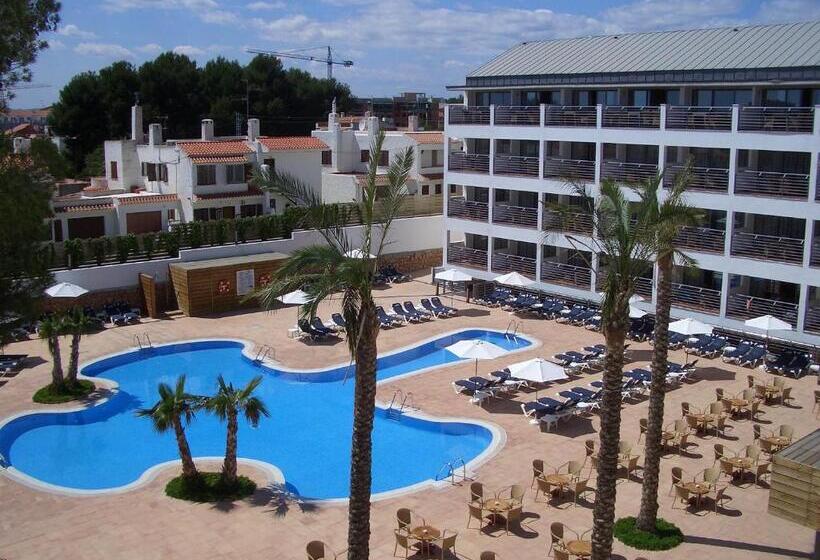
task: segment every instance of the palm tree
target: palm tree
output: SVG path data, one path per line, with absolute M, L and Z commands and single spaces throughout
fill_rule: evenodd
M 242 389 L 235 388 L 232 383 L 227 383 L 220 374 L 217 379 L 218 389 L 217 394 L 204 401 L 204 408 L 216 415 L 220 420 L 227 421 L 227 438 L 225 455 L 222 472 L 222 481 L 229 486 L 235 484 L 237 479 L 237 445 L 238 417 L 241 412 L 253 427 L 257 426 L 262 416 L 268 417 L 269 413 L 263 402 L 257 397 L 252 394 L 262 381 L 261 375 L 254 378 Z
M 652 251 L 646 242 L 646 233 L 649 229 L 648 216 L 640 202 L 632 208 L 617 183 L 605 178 L 601 184 L 599 201 L 591 213 L 594 236 L 588 239 L 568 235 L 567 239 L 577 249 L 598 255 L 606 261 L 606 268 L 603 272 L 603 300 L 601 306 L 601 325 L 607 348 L 603 376 L 603 385 L 600 406 L 600 438 L 596 498 L 593 513 L 592 560 L 610 560 L 614 525 L 620 431 L 621 391 L 625 341 L 629 326 L 629 299 L 633 295 L 636 279 L 649 268 Z M 575 194 L 589 200 L 585 185 L 574 185 Z
M 367 560 L 369 556 L 372 447 L 372 433 L 375 410 L 377 341 L 379 326 L 372 290 L 373 279 L 393 221 L 400 211 L 405 195 L 405 184 L 413 162 L 413 152 L 409 148 L 395 156 L 386 176 L 387 185 L 377 187 L 376 178 L 384 134 L 379 132 L 371 146 L 366 184 L 362 188 L 360 200 L 347 206 L 325 205 L 309 186 L 290 176 L 276 173 L 257 176 L 257 180 L 265 188 L 283 196 L 292 203 L 306 208 L 303 225 L 317 229 L 325 243 L 296 250 L 276 272 L 270 284 L 257 295 L 266 307 L 273 307 L 277 297 L 296 289 L 302 289 L 314 299 L 300 309 L 303 317 L 314 317 L 320 302 L 336 297 L 341 298 L 341 309 L 346 325 L 346 339 L 351 357 L 355 362 L 354 410 L 351 456 L 348 540 L 348 559 Z M 361 223 L 358 243 L 354 244 L 345 231 L 351 211 Z M 353 258 L 349 256 L 354 249 L 367 258 Z
M 47 341 L 48 349 L 52 359 L 52 389 L 59 390 L 65 387 L 65 383 L 60 346 L 60 337 L 64 332 L 64 318 L 54 315 L 41 320 L 37 331 L 39 336 Z
M 69 363 L 68 370 L 66 374 L 66 383 L 70 386 L 76 384 L 77 380 L 79 359 L 80 343 L 82 336 L 90 330 L 92 323 L 90 319 L 81 311 L 76 309 L 66 317 L 64 325 L 64 332 L 71 335 Z
M 174 431 L 183 470 L 183 477 L 190 481 L 197 479 L 199 475 L 193 460 L 186 436 L 184 424 L 190 424 L 202 402 L 202 398 L 185 392 L 185 375 L 180 375 L 173 390 L 169 385 L 161 382 L 158 386 L 158 391 L 160 398 L 154 406 L 148 409 L 139 409 L 134 413 L 138 416 L 148 417 L 152 420 L 155 430 L 159 433 L 164 433 L 170 429 Z
M 699 212 L 687 204 L 684 194 L 689 182 L 690 174 L 687 167 L 676 179 L 665 198 L 660 197 L 662 178 L 658 176 L 648 180 L 635 189 L 641 199 L 654 235 L 655 258 L 658 270 L 652 369 L 649 398 L 647 426 L 645 437 L 645 459 L 643 471 L 642 496 L 639 514 L 636 521 L 637 529 L 655 533 L 658 507 L 658 491 L 660 462 L 662 451 L 661 442 L 664 414 L 665 383 L 668 366 L 668 331 L 672 298 L 671 284 L 673 267 L 676 260 L 687 266 L 695 265 L 693 260 L 676 249 L 675 240 L 682 227 L 697 224 Z

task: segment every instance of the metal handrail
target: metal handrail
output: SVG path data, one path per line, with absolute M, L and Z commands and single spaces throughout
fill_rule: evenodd
M 814 125 L 814 107 L 750 107 L 742 106 L 740 110 L 738 126 L 738 130 L 743 131 L 791 133 L 812 133 Z
M 581 179 L 592 181 L 595 177 L 595 161 L 589 160 L 558 158 L 547 155 L 544 159 L 544 169 L 543 174 L 544 178 Z
M 820 237 L 815 237 L 812 242 L 810 258 L 810 266 L 815 267 L 820 267 Z
M 460 151 L 450 153 L 448 161 L 448 171 L 461 171 L 485 173 L 489 173 L 489 155 L 485 154 L 471 154 Z
M 593 128 L 597 127 L 597 106 L 567 106 L 547 105 L 545 109 L 545 117 L 544 122 L 546 126 L 573 127 L 589 127 Z
M 741 294 L 730 294 L 727 304 L 727 316 L 735 317 L 745 319 L 769 314 L 779 318 L 796 326 L 798 304 L 778 300 L 774 300 Z
M 551 230 L 569 232 L 584 235 L 592 235 L 593 229 L 593 218 L 592 214 L 585 212 L 567 212 L 545 209 L 543 215 L 543 221 L 542 228 L 545 230 Z
M 667 129 L 713 130 L 718 131 L 731 131 L 732 125 L 732 107 L 668 106 L 666 110 L 666 121 L 665 125 Z
M 720 290 L 678 283 L 672 283 L 672 302 L 675 307 L 718 313 L 720 309 L 721 295 Z
M 735 194 L 741 194 L 784 197 L 804 199 L 808 197 L 809 189 L 809 174 L 770 172 L 772 171 L 758 171 L 746 169 L 737 170 L 735 181 Z
M 484 202 L 472 201 L 468 200 L 464 197 L 452 197 L 448 199 L 448 216 L 487 222 L 489 215 L 489 204 Z
M 709 191 L 724 192 L 728 192 L 729 174 L 729 170 L 725 168 L 697 167 L 689 167 L 690 175 L 687 189 Z M 664 188 L 671 188 L 674 184 L 679 173 L 683 172 L 687 167 L 683 165 L 671 164 L 665 166 L 664 183 Z
M 494 125 L 500 125 L 529 126 L 540 126 L 540 106 L 495 106 L 494 113 Z
M 463 105 L 450 105 L 449 114 L 449 124 L 473 124 L 486 125 L 490 124 L 490 106 L 472 106 L 466 107 Z
M 448 244 L 447 259 L 449 263 L 455 263 L 486 269 L 487 265 L 488 251 L 470 248 L 457 244 Z
M 656 106 L 603 106 L 602 111 L 602 127 L 607 128 L 639 128 L 656 129 L 660 127 L 660 108 Z
M 516 206 L 496 203 L 494 207 L 493 214 L 493 223 L 501 223 L 532 228 L 537 227 L 537 208 Z
M 536 268 L 536 260 L 532 258 L 498 252 L 500 253 L 492 253 L 491 268 L 494 272 L 503 272 L 503 273 L 515 271 L 528 276 L 534 276 Z
M 592 271 L 589 267 L 585 267 L 551 261 L 543 261 L 541 268 L 541 280 L 547 282 L 564 285 L 582 287 L 588 290 L 590 288 L 592 277 Z
M 808 307 L 805 314 L 804 330 L 812 332 L 820 332 L 820 308 L 816 308 Z
M 725 230 L 703 227 L 685 226 L 680 228 L 679 232 L 675 239 L 675 245 L 681 248 L 707 252 L 723 253 L 725 248 Z
M 602 175 L 606 178 L 610 178 L 619 181 L 630 183 L 640 182 L 644 180 L 655 176 L 658 172 L 658 166 L 655 164 L 624 162 L 611 160 L 604 161 Z
M 735 231 L 732 236 L 731 255 L 764 260 L 772 260 L 795 264 L 801 264 L 803 260 L 804 246 L 804 239 L 782 237 L 739 231 Z
M 500 154 L 495 156 L 493 174 L 521 175 L 538 177 L 538 157 L 507 155 Z

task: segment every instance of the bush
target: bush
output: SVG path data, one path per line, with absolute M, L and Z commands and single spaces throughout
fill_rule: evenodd
M 132 248 L 132 243 L 128 236 L 118 236 L 115 240 L 116 252 L 118 261 L 121 263 L 127 262 L 128 258 Z
M 87 240 L 87 246 L 88 252 L 94 259 L 97 265 L 101 265 L 105 261 L 106 253 L 106 238 L 101 237 Z
M 38 390 L 33 396 L 33 401 L 42 404 L 56 404 L 68 402 L 82 398 L 94 391 L 95 386 L 90 380 L 78 380 L 77 383 L 56 388 L 50 384 Z
M 656 520 L 656 533 L 651 533 L 639 530 L 635 527 L 636 517 L 625 517 L 616 521 L 614 528 L 614 536 L 624 544 L 640 550 L 670 550 L 683 542 L 683 534 L 675 525 L 660 518 Z
M 152 233 L 148 233 L 143 236 L 142 241 L 142 245 L 147 259 L 150 260 L 152 259 L 155 248 L 155 235 Z
M 221 473 L 211 472 L 200 472 L 198 479 L 190 480 L 182 476 L 175 477 L 167 484 L 165 489 L 166 495 L 173 498 L 196 502 L 208 502 L 231 501 L 241 499 L 253 494 L 257 487 L 255 482 L 244 476 L 238 476 L 236 484 L 228 486 L 224 484 Z
M 158 237 L 159 245 L 165 250 L 169 257 L 175 258 L 179 255 L 180 241 L 180 236 L 177 229 L 171 232 L 160 232 Z
M 77 239 L 70 239 L 65 241 L 63 246 L 67 265 L 69 269 L 80 266 L 83 262 L 84 249 L 81 240 Z

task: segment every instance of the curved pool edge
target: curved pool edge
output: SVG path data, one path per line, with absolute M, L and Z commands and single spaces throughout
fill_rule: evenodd
M 32 477 L 13 467 L 0 465 L 0 475 L 32 489 L 60 495 L 77 497 L 114 495 L 129 492 L 143 487 L 155 480 L 161 471 L 181 464 L 181 460 L 176 459 L 155 465 L 145 470 L 136 481 L 121 486 L 103 489 L 78 489 L 51 484 Z M 503 428 L 496 423 L 468 417 L 438 417 L 418 411 L 402 413 L 406 416 L 440 424 L 457 423 L 479 426 L 487 430 L 491 436 L 490 444 L 479 454 L 464 465 L 468 475 L 494 457 L 506 445 L 507 435 Z M 66 414 L 82 411 L 104 405 L 111 397 L 105 396 L 83 405 L 55 410 L 39 409 L 28 409 L 0 420 L 0 430 L 13 421 L 26 416 L 40 414 Z M 429 488 L 447 487 L 449 482 L 444 480 L 425 479 L 414 484 L 391 490 L 372 494 L 371 501 L 381 501 L 417 492 Z M 253 349 L 256 343 L 243 338 L 205 337 L 155 344 L 153 348 L 207 342 L 228 342 L 241 344 L 241 355 L 254 362 Z M 82 373 L 85 368 L 108 359 L 128 354 L 139 354 L 142 349 L 136 346 L 95 358 L 80 365 L 78 378 L 104 381 L 111 392 L 116 394 L 120 385 L 114 380 L 99 376 L 87 376 Z M 378 355 L 382 358 L 408 350 L 448 336 L 467 331 L 476 330 L 506 334 L 500 329 L 481 327 L 464 327 L 435 335 Z M 317 368 L 300 369 L 288 367 L 276 360 L 264 359 L 258 364 L 268 370 L 297 374 L 320 374 L 328 370 L 352 365 L 353 361 Z M 254 467 L 266 474 L 270 484 L 285 484 L 286 480 L 283 473 L 276 465 L 263 461 L 238 457 L 237 462 Z M 468 361 L 458 361 L 436 365 L 377 381 L 377 385 L 386 384 Z M 540 347 L 541 340 L 518 332 L 517 337 L 528 341 L 528 346 L 507 351 L 508 355 Z M 311 498 L 299 496 L 300 501 L 321 504 L 346 504 L 350 498 Z M 195 461 L 223 461 L 225 457 L 194 457 Z M 376 408 L 387 409 L 387 404 L 376 400 Z

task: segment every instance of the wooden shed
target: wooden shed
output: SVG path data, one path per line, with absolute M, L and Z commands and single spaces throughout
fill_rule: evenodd
M 820 532 L 820 429 L 818 429 L 773 456 L 772 465 L 771 486 L 768 510 L 771 514 Z
M 246 295 L 269 282 L 272 274 L 288 256 L 280 253 L 264 254 L 213 259 L 200 261 L 177 263 L 169 265 L 171 282 L 180 308 L 187 316 L 202 316 L 239 309 L 259 306 L 255 300 L 243 301 Z

